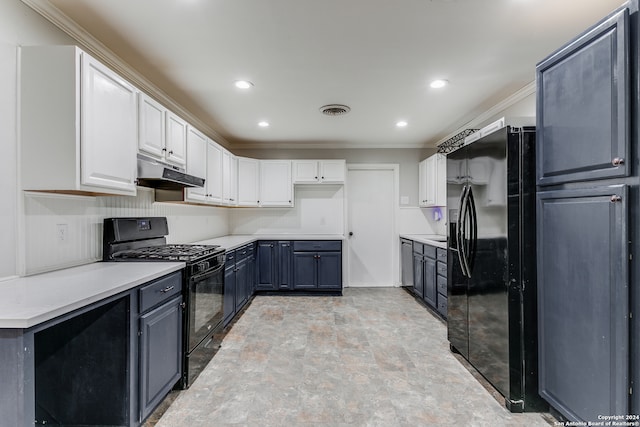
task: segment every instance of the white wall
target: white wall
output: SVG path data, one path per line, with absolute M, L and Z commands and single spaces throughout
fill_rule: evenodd
M 78 44 L 19 0 L 5 0 L 0 2 L 0 106 L 1 123 L 0 130 L 0 144 L 2 151 L 0 158 L 0 198 L 2 205 L 0 212 L 0 280 L 19 274 L 31 274 L 95 261 L 102 257 L 102 219 L 113 216 L 167 216 L 169 224 L 169 242 L 189 242 L 229 234 L 228 210 L 220 208 L 153 203 L 153 191 L 139 188 L 138 197 L 80 197 L 30 193 L 26 194 L 19 191 L 18 168 L 19 135 L 17 135 L 18 71 L 18 47 L 25 45 L 60 45 Z M 58 224 L 66 224 L 67 234 L 65 241 L 59 241 L 57 233 Z
M 72 196 L 42 193 L 25 193 L 24 199 L 25 205 L 24 219 L 25 229 L 25 271 L 27 275 L 96 261 L 102 258 L 103 219 L 110 217 L 151 216 L 167 216 L 169 233 L 168 239 L 169 243 L 186 243 L 229 234 L 228 223 L 228 210 L 224 208 L 194 206 L 166 203 L 153 203 L 153 190 L 139 188 L 137 197 L 92 197 Z M 59 239 L 58 230 L 59 226 L 66 226 L 66 236 L 64 240 Z
M 230 234 L 344 234 L 344 185 L 295 185 L 294 208 L 239 208 L 229 210 Z

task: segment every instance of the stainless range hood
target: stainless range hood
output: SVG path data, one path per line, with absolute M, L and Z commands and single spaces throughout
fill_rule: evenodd
M 206 179 L 187 174 L 184 169 L 176 166 L 165 163 L 144 155 L 138 153 L 137 168 L 137 185 L 147 187 L 165 190 L 179 190 L 190 187 L 203 187 Z

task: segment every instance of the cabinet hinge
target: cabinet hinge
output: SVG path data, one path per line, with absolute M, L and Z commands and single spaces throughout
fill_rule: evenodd
M 140 329 L 138 332 L 138 336 L 142 336 L 142 332 Z

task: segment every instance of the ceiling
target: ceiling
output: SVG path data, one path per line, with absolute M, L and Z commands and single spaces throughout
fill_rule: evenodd
M 382 147 L 430 147 L 535 80 L 535 64 L 621 4 L 622 0 L 166 0 L 40 0 L 54 6 L 222 138 L 232 147 L 340 147 L 359 148 Z M 331 117 L 320 114 L 319 107 L 337 102 L 351 107 L 349 114 Z M 251 81 L 254 87 L 242 91 L 233 85 L 238 78 Z M 449 86 L 433 90 L 428 84 L 434 79 L 448 79 Z M 409 123 L 404 128 L 395 126 L 400 119 Z M 269 121 L 269 127 L 258 127 L 258 121 Z

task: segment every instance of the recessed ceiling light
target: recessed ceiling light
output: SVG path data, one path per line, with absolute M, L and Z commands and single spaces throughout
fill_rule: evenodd
M 442 79 L 438 79 L 431 82 L 430 85 L 431 88 L 442 88 L 446 86 L 449 82 L 446 80 Z
M 253 85 L 254 84 L 249 81 L 245 80 L 238 80 L 234 83 L 237 88 L 244 89 L 248 89 L 252 87 Z
M 397 127 L 405 127 L 409 124 L 405 121 L 398 121 L 396 124 Z
M 258 121 L 258 126 L 263 127 L 269 127 L 269 122 L 265 121 L 260 121 L 259 123 Z

